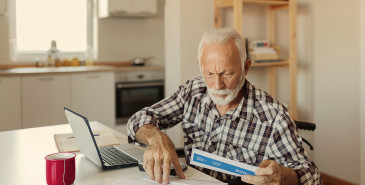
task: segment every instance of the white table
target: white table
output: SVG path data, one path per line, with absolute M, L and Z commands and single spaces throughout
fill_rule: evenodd
M 64 125 L 60 125 L 43 127 L 1 132 L 0 133 L 0 184 L 13 185 L 46 184 L 45 169 L 45 161 L 44 157 L 49 154 L 58 152 L 54 139 L 54 134 L 61 133 L 72 133 L 70 125 L 66 124 Z M 114 170 L 108 170 L 104 171 L 89 160 L 82 154 L 78 152 L 76 159 L 76 179 L 74 183 L 76 185 L 106 185 L 113 184 L 123 179 L 141 179 L 149 175 L 144 172 L 139 171 L 138 167 L 134 167 Z M 187 179 L 197 179 L 206 181 L 219 182 L 219 181 L 193 168 L 189 167 L 184 173 Z M 126 136 L 99 123 L 100 122 L 90 122 L 91 126 L 94 131 L 113 131 L 121 143 L 127 143 Z

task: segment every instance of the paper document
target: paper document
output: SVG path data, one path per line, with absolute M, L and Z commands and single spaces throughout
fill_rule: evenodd
M 54 137 L 59 152 L 74 152 L 79 151 L 79 147 L 75 138 L 74 137 L 73 133 L 67 133 L 63 134 L 55 134 Z M 118 140 L 113 133 L 109 132 L 94 132 L 94 136 L 97 144 L 99 147 L 102 146 L 107 146 L 118 145 L 120 144 Z
M 174 176 L 170 176 L 169 179 L 169 185 L 225 185 L 225 183 L 219 182 L 208 181 L 204 180 L 190 179 L 180 179 Z M 148 177 L 144 177 L 143 180 L 151 183 L 158 184 L 160 184 L 152 180 Z
M 206 152 L 197 149 L 193 149 L 190 161 L 190 164 L 217 171 L 220 172 L 236 176 L 249 175 L 255 175 L 254 171 L 258 168 L 258 167 L 246 164 L 236 161 L 232 160 Z
M 189 179 L 180 179 L 174 176 L 170 176 L 169 179 L 169 185 L 226 185 L 226 183 L 218 182 L 207 181 L 203 180 Z M 148 176 L 141 179 L 124 179 L 126 178 L 120 179 L 111 184 L 112 185 L 153 185 L 160 184 L 155 181 L 151 180 Z

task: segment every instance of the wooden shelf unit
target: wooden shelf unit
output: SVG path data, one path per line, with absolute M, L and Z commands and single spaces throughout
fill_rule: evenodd
M 287 0 L 243 0 L 244 3 L 251 3 L 260 4 L 277 5 L 289 5 L 289 1 Z M 224 8 L 225 7 L 233 7 L 233 5 L 235 0 L 216 0 L 216 7 Z
M 282 60 L 284 61 L 276 62 L 267 62 L 257 63 L 253 63 L 252 62 L 251 67 L 271 67 L 278 66 L 276 67 L 283 66 L 288 66 L 289 64 L 290 63 L 286 60 Z
M 276 72 L 276 67 L 287 67 L 289 71 L 289 87 L 290 93 L 289 112 L 292 118 L 295 119 L 297 118 L 297 43 L 296 34 L 297 4 L 297 0 L 215 0 L 215 6 L 214 19 L 216 28 L 222 27 L 222 8 L 233 8 L 233 26 L 236 31 L 241 34 L 243 33 L 242 21 L 243 13 L 243 6 L 247 3 L 262 5 L 267 6 L 267 38 L 274 46 L 276 43 L 276 16 L 275 11 L 282 9 L 287 9 L 289 17 L 289 58 L 280 62 L 252 63 L 252 67 L 267 67 L 268 69 L 269 92 L 272 96 L 277 97 Z

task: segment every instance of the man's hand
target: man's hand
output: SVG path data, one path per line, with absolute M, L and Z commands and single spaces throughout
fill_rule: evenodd
M 292 184 L 294 185 L 299 184 L 299 181 L 296 172 L 293 170 L 284 166 L 280 165 L 276 162 L 272 160 L 265 160 L 260 163 L 259 167 L 260 168 L 255 171 L 256 176 L 248 175 L 242 175 L 241 180 L 247 183 L 265 185 L 265 184 L 274 185 Z
M 160 184 L 162 182 L 167 185 L 170 172 L 170 167 L 172 163 L 176 172 L 176 173 L 179 178 L 185 178 L 176 153 L 174 145 L 168 136 L 152 125 L 145 125 L 137 130 L 136 137 L 138 141 L 148 145 L 147 149 L 144 153 L 143 162 L 143 166 L 145 170 L 148 174 L 151 179 L 156 181 Z M 163 176 L 161 179 L 161 174 Z

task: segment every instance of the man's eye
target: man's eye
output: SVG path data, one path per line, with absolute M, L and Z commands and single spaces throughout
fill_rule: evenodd
M 224 73 L 223 76 L 228 77 L 232 77 L 233 75 L 234 74 L 230 74 Z

